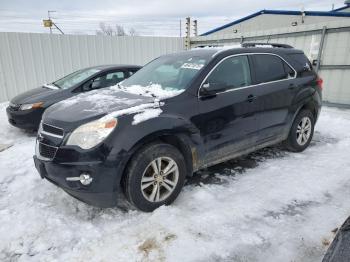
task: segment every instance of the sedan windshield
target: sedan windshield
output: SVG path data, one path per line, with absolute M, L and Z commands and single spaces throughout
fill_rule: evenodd
M 156 85 L 165 90 L 183 90 L 187 88 L 190 82 L 206 64 L 207 64 L 211 57 L 211 53 L 203 53 L 199 55 L 192 52 L 185 52 L 185 53 L 163 56 L 152 61 L 128 79 L 122 82 L 122 87 L 147 87 Z
M 94 68 L 90 68 L 86 69 L 83 69 L 75 72 L 66 76 L 61 79 L 54 82 L 53 85 L 54 85 L 62 89 L 66 89 L 70 88 L 79 83 L 82 82 L 88 78 L 101 70 Z

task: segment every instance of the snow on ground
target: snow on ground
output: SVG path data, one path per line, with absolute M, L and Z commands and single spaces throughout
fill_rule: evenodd
M 310 147 L 304 153 L 288 153 L 276 147 L 262 150 L 256 153 L 201 171 L 188 181 L 179 197 L 172 206 L 162 207 L 151 213 L 114 209 L 101 209 L 89 206 L 74 199 L 55 186 L 40 178 L 33 165 L 32 156 L 34 152 L 35 135 L 21 131 L 9 126 L 4 112 L 5 104 L 0 106 L 0 144 L 15 143 L 0 154 L 0 261 L 207 261 L 320 261 L 326 249 L 325 243 L 333 237 L 332 230 L 340 225 L 350 213 L 350 111 L 331 108 L 323 108 L 314 139 Z

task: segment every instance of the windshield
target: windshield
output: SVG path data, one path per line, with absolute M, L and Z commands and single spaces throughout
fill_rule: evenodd
M 132 76 L 121 83 L 122 87 L 140 87 L 158 86 L 165 90 L 182 90 L 186 89 L 189 83 L 208 62 L 212 56 L 207 53 L 198 55 L 191 52 L 173 55 L 163 56 L 154 60 L 141 69 Z
M 87 79 L 88 78 L 101 70 L 94 68 L 90 68 L 86 69 L 83 69 L 75 72 L 66 76 L 61 79 L 54 82 L 53 81 L 53 85 L 63 89 L 67 89 Z

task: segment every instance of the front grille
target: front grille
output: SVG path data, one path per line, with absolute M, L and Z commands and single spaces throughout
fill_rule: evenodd
M 39 150 L 40 156 L 44 157 L 45 158 L 52 160 L 55 156 L 58 148 L 56 147 L 51 146 L 41 143 L 39 143 Z
M 63 129 L 50 125 L 43 123 L 42 126 L 42 131 L 46 132 L 47 133 L 49 134 L 47 135 L 53 134 L 51 135 L 63 137 L 64 133 Z

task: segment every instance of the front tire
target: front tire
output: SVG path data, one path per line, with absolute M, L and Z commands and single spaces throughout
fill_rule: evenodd
M 127 169 L 125 178 L 124 179 L 124 189 L 126 197 L 131 204 L 141 211 L 150 212 L 163 205 L 169 205 L 175 200 L 183 187 L 186 175 L 186 166 L 184 158 L 177 148 L 171 145 L 162 143 L 158 143 L 145 146 L 134 155 Z
M 285 147 L 289 150 L 295 152 L 301 152 L 305 150 L 309 145 L 312 139 L 314 131 L 314 126 L 315 120 L 313 115 L 311 111 L 307 110 L 301 110 L 296 117 L 292 125 L 288 138 L 284 142 Z

